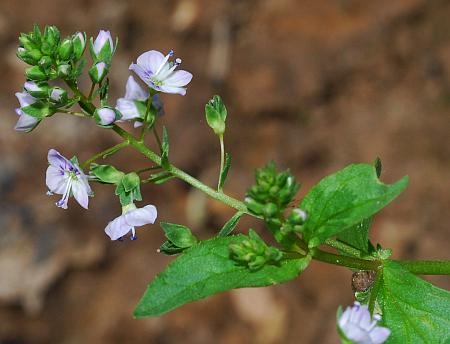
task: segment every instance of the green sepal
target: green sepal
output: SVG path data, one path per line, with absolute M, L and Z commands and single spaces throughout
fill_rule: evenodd
M 90 173 L 96 177 L 100 182 L 108 184 L 119 184 L 125 175 L 124 173 L 118 170 L 113 166 L 109 165 L 101 165 L 93 164 L 91 167 Z
M 164 125 L 163 129 L 162 144 L 161 162 L 161 166 L 165 169 L 167 169 L 170 167 L 169 158 L 168 159 L 169 153 L 169 142 L 168 133 L 166 128 Z
M 27 79 L 35 81 L 45 81 L 49 79 L 44 69 L 39 66 L 34 66 L 26 68 L 25 73 Z
M 223 170 L 222 170 L 220 175 L 218 189 L 221 190 L 223 189 L 228 173 L 231 166 L 231 156 L 227 153 L 225 153 L 225 158 Z
M 140 180 L 139 175 L 134 172 L 132 172 L 125 175 L 122 180 L 122 183 L 126 192 L 129 192 L 140 186 Z
M 49 104 L 38 101 L 28 106 L 21 108 L 22 111 L 27 114 L 38 119 L 40 119 L 53 115 L 56 111 L 56 110 L 50 107 Z
M 212 128 L 216 135 L 223 135 L 225 131 L 225 122 L 227 115 L 227 110 L 220 96 L 216 95 L 205 105 L 205 112 L 206 118 L 208 125 Z
M 140 177 L 134 172 L 130 172 L 132 173 L 125 174 L 117 185 L 115 192 L 115 194 L 119 196 L 119 199 L 122 206 L 128 205 L 134 201 L 134 200 L 141 201 L 142 197 L 140 189 Z
M 303 258 L 281 260 L 278 265 L 267 265 L 256 271 L 251 271 L 246 267 L 235 263 L 229 256 L 229 245 L 238 244 L 249 238 L 245 236 L 239 235 L 216 238 L 200 242 L 190 248 L 168 265 L 164 272 L 158 274 L 148 287 L 134 312 L 134 316 L 138 318 L 150 316 L 158 316 L 168 312 L 189 302 L 199 300 L 214 294 L 236 288 L 261 287 L 283 283 L 295 278 L 308 266 L 311 258 L 307 256 Z
M 160 252 L 166 255 L 175 255 L 183 252 L 186 249 L 175 246 L 172 242 L 168 241 L 165 241 L 160 247 L 158 250 L 158 252 Z
M 229 235 L 234 229 L 237 225 L 240 219 L 244 213 L 240 211 L 238 211 L 225 223 L 220 231 L 219 230 L 218 236 L 220 237 L 224 237 Z
M 26 88 L 24 85 L 24 89 L 25 89 L 27 93 L 36 98 L 40 99 L 44 99 L 48 97 L 49 85 L 47 82 L 43 81 L 41 82 L 35 82 L 35 83 L 38 88 L 34 90 L 30 89 L 32 88 Z
M 44 30 L 44 33 L 42 38 L 42 42 L 41 51 L 45 54 L 50 56 L 56 53 L 56 50 L 60 42 L 60 33 L 57 27 L 55 26 L 46 26 Z
M 86 46 L 86 33 L 84 32 L 77 32 L 72 36 L 73 49 L 75 60 L 79 60 L 82 56 L 85 50 Z M 79 37 L 79 33 L 83 37 L 81 38 Z
M 164 222 L 160 222 L 160 224 L 165 233 L 165 235 L 170 242 L 176 247 L 183 249 L 189 248 L 197 243 L 198 239 L 194 236 L 189 228 L 185 226 L 179 224 L 175 224 Z

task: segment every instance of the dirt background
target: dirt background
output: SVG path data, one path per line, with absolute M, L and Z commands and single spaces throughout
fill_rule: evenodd
M 109 242 L 102 228 L 121 211 L 110 187 L 95 185 L 96 196 L 87 212 L 73 202 L 67 211 L 56 208 L 45 194 L 46 151 L 53 146 L 67 156 L 77 154 L 82 160 L 119 141 L 113 134 L 80 119 L 58 115 L 42 123 L 32 134 L 14 133 L 16 99 L 13 94 L 22 88 L 24 65 L 15 58 L 18 32 L 30 31 L 33 23 L 58 25 L 65 36 L 79 29 L 95 36 L 99 29 L 110 29 L 120 40 L 111 75 L 112 98 L 122 96 L 130 62 L 144 51 L 152 49 L 167 51 L 172 48 L 183 61 L 183 67 L 194 74 L 187 96 L 163 95 L 167 114 L 162 121 L 170 129 L 172 162 L 209 184 L 215 184 L 218 165 L 218 143 L 204 121 L 203 106 L 213 94 L 221 93 L 229 109 L 226 147 L 234 159 L 226 192 L 241 199 L 253 178 L 253 169 L 273 158 L 281 168 L 289 168 L 303 184 L 300 196 L 322 177 L 353 162 L 372 162 L 378 155 L 384 163 L 383 181 L 392 182 L 406 174 L 412 179 L 407 192 L 377 216 L 372 232 L 373 240 L 393 249 L 395 258 L 449 259 L 450 155 L 450 1 L 433 0 L 325 1 L 310 0 L 220 1 L 194 0 L 142 1 L 50 1 L 1 0 L 0 7 L 0 114 L 0 343 L 327 343 L 338 343 L 334 320 L 337 306 L 351 304 L 350 271 L 316 262 L 296 281 L 270 288 L 232 291 L 185 306 L 159 318 L 133 320 L 131 313 L 147 284 L 171 259 L 155 253 L 164 238 L 157 224 L 140 230 L 137 242 Z M 162 186 L 144 186 L 144 200 L 158 206 L 160 220 L 189 224 L 202 239 L 213 235 L 232 212 L 194 192 L 181 182 L 174 181 Z M 146 161 L 129 149 L 110 160 L 133 169 L 143 167 Z M 240 224 L 240 231 L 253 227 L 262 232 L 262 225 L 247 219 Z M 450 289 L 450 279 L 436 276 L 433 282 Z

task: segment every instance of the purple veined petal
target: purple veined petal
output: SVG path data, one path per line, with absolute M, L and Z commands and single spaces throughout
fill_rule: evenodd
M 183 97 L 186 93 L 186 89 L 182 87 L 179 87 L 169 86 L 164 85 L 160 87 L 160 90 L 165 93 L 178 94 L 182 95 Z
M 65 190 L 65 187 L 67 182 L 67 178 L 68 178 L 63 171 L 57 167 L 51 165 L 47 168 L 46 175 L 46 184 L 49 190 L 53 193 L 59 194 L 63 194 Z
M 155 206 L 151 205 L 148 205 L 144 207 L 132 210 L 124 214 L 123 215 L 125 221 L 128 225 L 133 226 L 141 226 L 147 224 L 152 224 L 155 222 L 157 215 L 157 211 Z
M 122 215 L 109 222 L 105 229 L 105 233 L 112 239 L 110 240 L 115 240 L 119 239 L 131 231 L 131 227 L 125 223 L 123 215 Z
M 72 189 L 73 195 L 74 197 L 77 201 L 83 208 L 88 209 L 88 201 L 89 203 L 88 195 L 88 191 L 86 188 L 85 184 L 78 180 L 74 180 L 72 184 Z
M 74 168 L 73 164 L 68 159 L 63 156 L 57 151 L 54 149 L 50 149 L 48 153 L 48 160 L 49 164 L 54 166 L 56 167 L 60 167 L 64 169 L 69 170 L 70 168 Z
M 192 80 L 193 76 L 191 73 L 184 70 L 177 70 L 173 72 L 164 80 L 164 85 L 169 86 L 177 87 L 181 87 L 185 86 Z
M 374 344 L 380 344 L 385 342 L 389 336 L 390 336 L 391 332 L 388 328 L 382 327 L 377 327 L 373 329 L 369 334 L 373 343 Z
M 143 101 L 148 99 L 149 95 L 149 93 L 140 86 L 136 81 L 133 76 L 129 76 L 129 77 L 126 84 L 126 90 L 124 98 L 128 100 L 138 100 Z
M 25 107 L 33 104 L 38 100 L 26 92 L 16 92 L 15 95 L 17 98 L 20 104 L 20 107 Z
M 16 109 L 16 113 L 18 113 L 20 117 L 19 118 L 15 125 L 14 129 L 18 131 L 28 131 L 34 128 L 39 122 L 39 120 L 34 117 L 29 115 L 25 113 L 19 109 Z
M 116 108 L 122 115 L 120 122 L 137 118 L 141 117 L 140 116 L 138 110 L 133 100 L 131 100 L 123 98 L 119 98 L 117 101 Z
M 140 55 L 137 59 L 137 64 L 142 68 L 147 71 L 149 71 L 153 74 L 155 74 L 164 62 L 166 58 L 161 52 L 155 50 L 151 50 L 149 51 L 144 53 Z
M 143 69 L 140 65 L 132 63 L 129 67 L 129 70 L 131 70 L 135 72 L 143 82 L 144 82 L 149 86 L 153 88 L 154 86 L 152 79 L 151 81 L 152 75 L 152 74 Z

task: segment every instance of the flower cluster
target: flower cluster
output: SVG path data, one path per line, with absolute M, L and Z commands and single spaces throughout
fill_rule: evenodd
M 129 76 L 126 84 L 125 95 L 117 100 L 115 107 L 109 106 L 107 97 L 109 84 L 107 77 L 117 45 L 108 30 L 100 30 L 96 38 L 89 39 L 89 50 L 93 63 L 88 72 L 93 85 L 89 96 L 82 96 L 77 87 L 77 79 L 82 73 L 86 60 L 82 57 L 86 49 L 86 33 L 79 32 L 62 39 L 59 30 L 53 26 L 46 26 L 43 34 L 36 25 L 32 32 L 20 35 L 20 44 L 16 55 L 23 61 L 31 66 L 26 71 L 26 81 L 21 92 L 15 93 L 20 105 L 15 112 L 20 116 L 15 126 L 16 130 L 26 132 L 33 130 L 45 117 L 51 116 L 58 112 L 71 112 L 66 109 L 83 99 L 90 101 L 98 94 L 100 101 L 100 106 L 93 109 L 87 108 L 80 103 L 84 116 L 93 118 L 100 127 L 110 127 L 117 122 L 134 121 L 134 128 L 146 124 L 146 129 L 152 127 L 157 118 L 165 113 L 159 92 L 186 95 L 186 85 L 192 80 L 192 74 L 186 71 L 176 69 L 182 63 L 180 58 L 170 61 L 174 54 L 172 50 L 166 56 L 155 50 L 148 51 L 139 56 L 136 64 L 132 63 L 129 68 L 145 83 L 145 88 L 138 83 L 133 76 Z M 67 210 L 69 198 L 73 196 L 83 208 L 88 209 L 89 198 L 94 195 L 88 182 L 93 180 L 115 184 L 122 208 L 122 215 L 110 222 L 105 229 L 106 234 L 113 240 L 121 240 L 127 233 L 131 233 L 131 239 L 136 240 L 135 227 L 153 223 L 157 216 L 156 208 L 151 204 L 138 209 L 134 202 L 141 200 L 139 176 L 135 173 L 125 174 L 111 167 L 91 169 L 90 174 L 86 175 L 75 157 L 69 160 L 54 149 L 48 151 L 48 166 L 46 174 L 46 181 L 49 195 L 58 194 L 63 197 L 55 203 L 59 207 Z M 51 81 L 60 77 L 72 90 L 74 94 L 70 96 L 64 88 L 51 85 Z

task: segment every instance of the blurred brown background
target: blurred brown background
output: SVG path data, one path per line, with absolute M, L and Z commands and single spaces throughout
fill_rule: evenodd
M 449 258 L 450 154 L 450 1 L 402 0 L 358 1 L 275 0 L 245 1 L 170 0 L 166 1 L 2 0 L 0 4 L 0 89 L 0 131 L 0 343 L 337 343 L 335 313 L 338 306 L 351 304 L 350 271 L 316 262 L 297 280 L 271 288 L 231 291 L 181 308 L 159 318 L 132 320 L 132 311 L 148 283 L 171 259 L 155 252 L 164 239 L 158 224 L 139 229 L 137 242 L 110 242 L 102 230 L 121 210 L 111 187 L 96 185 L 89 212 L 82 209 L 72 200 L 67 211 L 55 207 L 45 192 L 46 153 L 52 146 L 67 156 L 78 155 L 81 160 L 120 141 L 113 133 L 99 128 L 84 120 L 58 115 L 44 122 L 29 135 L 14 132 L 16 100 L 13 93 L 22 88 L 24 65 L 15 58 L 18 32 L 31 30 L 33 23 L 57 25 L 65 36 L 80 29 L 95 36 L 99 29 L 108 29 L 121 39 L 111 73 L 112 99 L 122 96 L 130 62 L 145 50 L 156 49 L 165 52 L 172 48 L 183 61 L 183 68 L 195 74 L 186 96 L 163 95 L 167 114 L 162 120 L 169 128 L 172 162 L 202 180 L 215 185 L 218 166 L 218 142 L 204 121 L 203 106 L 214 93 L 221 94 L 229 110 L 226 147 L 234 159 L 226 191 L 240 199 L 253 179 L 253 169 L 273 158 L 281 168 L 289 168 L 303 184 L 301 195 L 322 177 L 353 162 L 372 162 L 378 155 L 384 163 L 383 180 L 391 182 L 408 173 L 412 179 L 408 190 L 376 218 L 371 238 L 395 250 L 395 258 Z M 202 239 L 214 235 L 232 212 L 192 191 L 181 182 L 172 181 L 161 187 L 144 186 L 144 200 L 159 207 L 159 220 L 189 224 Z M 143 158 L 127 149 L 110 161 L 131 169 L 146 166 Z M 240 231 L 252 226 L 261 232 L 262 225 L 247 219 L 240 224 Z M 450 288 L 449 277 L 436 277 L 431 279 L 443 288 Z

